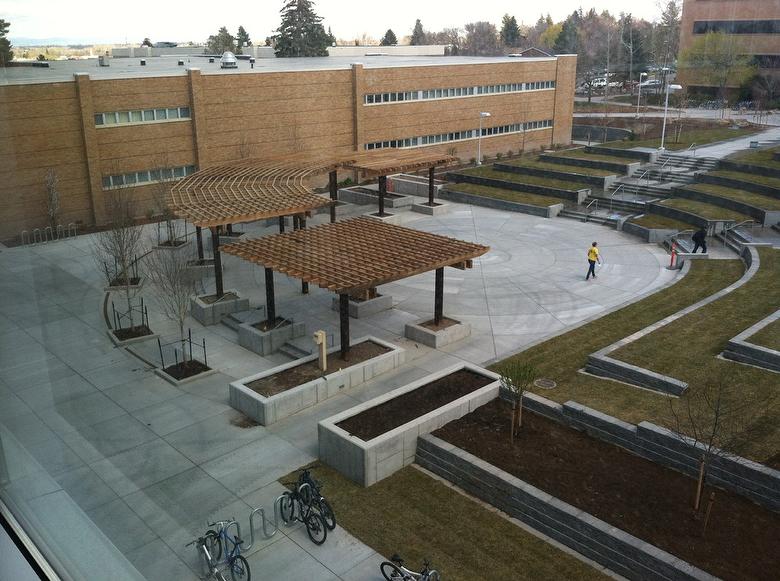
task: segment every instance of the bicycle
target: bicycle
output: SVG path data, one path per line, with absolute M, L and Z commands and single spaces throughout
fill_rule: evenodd
M 218 561 L 215 561 L 207 546 L 209 542 L 205 537 L 200 537 L 185 545 L 186 546 L 197 544 L 199 549 L 198 553 L 201 559 L 202 568 L 206 570 L 206 577 L 203 579 L 215 579 L 218 581 L 227 581 L 218 568 Z
M 312 505 L 304 501 L 301 492 L 303 490 L 308 489 L 308 499 L 313 495 L 309 483 L 303 483 L 292 491 L 287 491 L 282 494 L 280 508 L 280 515 L 283 521 L 289 525 L 294 521 L 298 521 L 305 524 L 309 538 L 317 545 L 323 544 L 327 537 L 328 528 L 322 515 L 314 509 Z
M 321 493 L 322 483 L 314 478 L 308 469 L 304 469 L 298 479 L 298 486 L 303 501 L 319 511 L 328 529 L 332 531 L 336 526 L 336 522 L 335 513 L 330 505 Z M 308 487 L 302 487 L 303 484 L 308 484 Z
M 422 570 L 418 573 L 407 568 L 403 565 L 404 561 L 399 555 L 395 554 L 387 561 L 381 563 L 380 568 L 382 574 L 387 581 L 440 581 L 441 577 L 437 570 L 430 568 L 430 563 L 425 559 Z
M 251 573 L 249 565 L 246 559 L 240 554 L 241 550 L 241 545 L 245 542 L 237 536 L 230 537 L 227 532 L 229 528 L 235 521 L 218 521 L 207 525 L 211 527 L 217 526 L 218 530 L 209 529 L 203 537 L 207 547 L 215 562 L 219 563 L 224 551 L 225 555 L 224 562 L 227 567 L 230 571 L 233 581 L 251 581 Z M 228 551 L 229 543 L 233 547 Z

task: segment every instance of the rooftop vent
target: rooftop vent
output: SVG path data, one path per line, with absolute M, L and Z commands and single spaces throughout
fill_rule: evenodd
M 233 53 L 229 51 L 225 51 L 222 55 L 220 61 L 220 67 L 224 69 L 227 68 L 237 68 L 238 66 L 236 57 Z

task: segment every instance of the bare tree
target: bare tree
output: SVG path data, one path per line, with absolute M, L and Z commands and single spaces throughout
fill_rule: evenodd
M 189 309 L 191 296 L 196 293 L 197 279 L 188 267 L 190 257 L 186 251 L 175 252 L 160 251 L 150 253 L 145 263 L 147 275 L 155 292 L 158 303 L 164 315 L 178 325 L 183 361 L 186 366 L 186 341 L 184 329 L 185 322 Z
M 742 455 L 757 434 L 761 424 L 759 420 L 763 411 L 769 408 L 774 397 L 771 393 L 761 393 L 744 390 L 735 393 L 733 377 L 728 373 L 722 373 L 714 377 L 704 379 L 700 384 L 693 387 L 679 400 L 669 399 L 675 434 L 682 442 L 691 447 L 692 453 L 699 458 L 699 473 L 696 485 L 693 507 L 696 514 L 700 509 L 702 493 L 712 466 L 718 459 Z
M 510 441 L 514 444 L 515 431 L 522 428 L 523 395 L 531 386 L 537 375 L 537 370 L 533 365 L 517 360 L 509 360 L 499 371 L 501 386 L 509 397 L 512 403 Z
M 168 166 L 167 155 L 161 154 L 157 159 L 156 168 L 152 170 L 152 175 L 156 178 L 151 189 L 154 212 L 165 225 L 167 240 L 161 241 L 158 236 L 157 245 L 163 245 L 176 246 L 179 238 L 178 226 L 174 215 L 169 206 L 171 186 L 174 181 L 172 171 Z
M 134 279 L 133 272 L 140 247 L 142 228 L 135 220 L 135 206 L 128 192 L 123 189 L 111 191 L 106 200 L 106 209 L 110 221 L 107 229 L 96 234 L 93 244 L 93 256 L 104 275 L 108 286 L 122 287 L 125 294 L 131 330 L 135 327 L 132 302 L 134 287 L 139 281 Z
M 59 179 L 56 170 L 49 168 L 46 172 L 44 180 L 46 192 L 46 200 L 47 214 L 52 231 L 56 232 L 57 227 L 59 220 L 60 207 L 59 184 Z

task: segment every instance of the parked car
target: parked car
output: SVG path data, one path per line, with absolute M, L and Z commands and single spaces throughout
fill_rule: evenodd
M 640 87 L 645 88 L 650 88 L 659 87 L 662 85 L 662 81 L 659 79 L 649 79 L 640 83 Z

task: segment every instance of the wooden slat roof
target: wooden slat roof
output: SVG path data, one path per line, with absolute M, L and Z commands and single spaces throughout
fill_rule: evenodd
M 313 228 L 242 241 L 220 247 L 224 252 L 338 293 L 345 293 L 363 290 L 446 266 L 470 267 L 471 260 L 488 252 L 490 247 L 386 223 L 367 217 L 359 217 L 340 222 L 324 224 Z
M 323 196 L 315 194 L 307 182 L 309 178 L 340 168 L 361 170 L 370 175 L 384 175 L 452 163 L 457 159 L 447 155 L 433 154 L 412 150 L 387 149 L 339 156 L 315 156 L 303 153 L 268 159 L 251 159 L 202 169 L 176 183 L 171 189 L 169 206 L 175 215 L 201 227 L 210 227 L 233 223 L 240 223 L 306 212 L 329 205 L 331 201 Z

